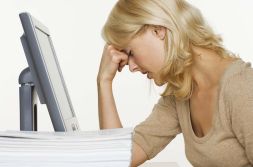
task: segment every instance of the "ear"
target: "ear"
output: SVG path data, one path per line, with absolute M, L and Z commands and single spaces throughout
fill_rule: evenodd
M 159 38 L 159 39 L 164 40 L 165 38 L 166 32 L 166 28 L 162 26 L 154 26 L 152 30 L 153 34 Z

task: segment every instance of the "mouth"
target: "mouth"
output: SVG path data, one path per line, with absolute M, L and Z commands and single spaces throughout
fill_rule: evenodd
M 148 79 L 152 79 L 152 76 L 150 72 L 146 71 L 147 72 L 143 72 L 141 73 L 145 75 L 146 74 Z
M 152 79 L 152 77 L 151 73 L 147 72 L 147 77 L 148 79 Z

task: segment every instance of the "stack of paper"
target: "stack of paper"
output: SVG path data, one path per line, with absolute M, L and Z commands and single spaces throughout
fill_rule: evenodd
M 132 137 L 132 129 L 128 128 L 120 128 L 118 129 L 110 129 L 97 131 L 65 132 L 30 132 L 10 131 L 0 132 L 0 166 L 31 167 L 46 167 L 51 166 L 58 167 L 56 166 L 66 167 L 64 166 L 73 167 L 129 167 L 131 159 Z

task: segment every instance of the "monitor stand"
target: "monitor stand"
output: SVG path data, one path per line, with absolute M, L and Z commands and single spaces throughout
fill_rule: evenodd
M 38 96 L 36 92 L 31 73 L 29 68 L 26 68 L 20 73 L 19 78 L 19 83 L 21 86 L 19 87 L 19 91 L 20 111 L 20 130 L 23 131 L 37 131 L 37 102 Z

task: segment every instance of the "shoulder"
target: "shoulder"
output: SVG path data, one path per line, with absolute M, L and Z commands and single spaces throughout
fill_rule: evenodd
M 250 63 L 241 62 L 243 63 L 239 64 L 233 74 L 228 77 L 224 85 L 223 96 L 221 96 L 222 99 L 226 108 L 225 111 L 226 117 L 230 124 L 233 129 L 237 126 L 243 121 L 245 121 L 249 118 L 252 119 L 253 103 L 253 70 Z
M 230 119 L 237 115 L 245 114 L 246 110 L 247 107 L 252 109 L 253 99 L 253 70 L 251 66 L 251 63 L 247 62 L 242 62 L 236 72 L 227 79 L 225 85 L 224 92 L 223 96 L 226 107 L 228 107 L 229 115 Z
M 225 93 L 227 98 L 230 99 L 235 99 L 236 97 L 241 98 L 242 101 L 244 96 L 245 97 L 252 94 L 253 96 L 253 68 L 251 67 L 251 63 L 249 62 L 245 63 L 245 61 L 240 67 L 237 72 L 230 76 L 227 80 L 225 84 Z
M 165 107 L 172 106 L 170 107 L 175 107 L 176 103 L 175 97 L 172 95 L 168 95 L 170 96 L 164 96 L 160 97 L 157 103 L 157 105 L 160 105 Z

